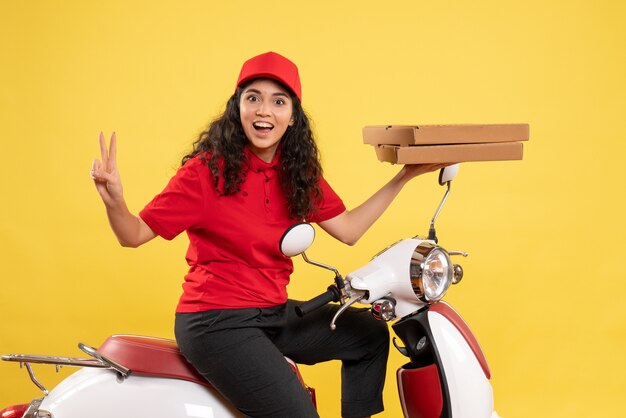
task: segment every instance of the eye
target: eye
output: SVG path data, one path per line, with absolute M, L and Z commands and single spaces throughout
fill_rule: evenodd
M 259 98 L 255 95 L 251 95 L 247 97 L 246 100 L 250 102 L 255 102 L 259 101 Z
M 284 105 L 286 103 L 284 99 L 276 99 L 275 102 L 275 104 L 280 105 Z

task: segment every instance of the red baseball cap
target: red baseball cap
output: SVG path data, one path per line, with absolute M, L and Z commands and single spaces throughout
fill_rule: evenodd
M 250 80 L 257 78 L 269 78 L 279 81 L 287 87 L 302 101 L 301 85 L 297 66 L 293 62 L 281 55 L 274 52 L 267 52 L 249 59 L 243 65 L 237 81 L 237 87 Z

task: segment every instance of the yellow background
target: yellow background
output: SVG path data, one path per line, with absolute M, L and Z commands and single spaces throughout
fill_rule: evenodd
M 361 143 L 361 127 L 374 124 L 490 123 L 525 122 L 532 126 L 523 162 L 463 163 L 438 227 L 442 245 L 471 252 L 463 262 L 467 277 L 447 298 L 466 319 L 480 340 L 492 369 L 496 408 L 503 417 L 585 417 L 624 416 L 626 318 L 624 260 L 624 144 L 626 12 L 622 1 L 329 1 L 303 2 L 119 1 L 2 2 L 0 8 L 0 150 L 0 353 L 19 352 L 79 356 L 77 341 L 97 345 L 114 332 L 172 337 L 173 314 L 184 272 L 185 236 L 170 243 L 158 239 L 137 250 L 120 248 L 109 229 L 104 210 L 88 175 L 92 158 L 98 157 L 97 133 L 118 132 L 119 160 L 129 206 L 136 212 L 165 185 L 198 133 L 225 105 L 243 60 L 271 49 L 292 58 L 300 66 L 305 107 L 314 120 L 327 177 L 350 208 L 360 203 L 399 169 L 377 161 L 372 148 Z M 364 264 L 378 250 L 402 237 L 424 232 L 443 192 L 432 173 L 413 181 L 369 233 L 354 248 L 345 246 L 321 234 L 308 256 L 339 267 L 344 274 Z M 308 382 L 316 388 L 322 417 L 339 417 L 337 363 L 304 368 Z M 0 367 L 0 407 L 30 400 L 41 395 L 17 364 L 2 363 Z M 332 277 L 299 262 L 290 295 L 304 299 L 323 290 Z M 393 372 L 404 360 L 395 352 L 390 360 L 384 417 L 400 417 Z M 56 375 L 47 367 L 37 367 L 40 379 L 51 386 L 71 370 Z

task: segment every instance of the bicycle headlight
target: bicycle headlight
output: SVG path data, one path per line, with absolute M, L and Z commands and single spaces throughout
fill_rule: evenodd
M 449 255 L 444 249 L 429 242 L 423 242 L 416 247 L 411 260 L 410 273 L 413 290 L 418 298 L 423 301 L 429 303 L 435 302 L 439 300 L 444 296 L 452 281 L 453 275 L 453 270 Z

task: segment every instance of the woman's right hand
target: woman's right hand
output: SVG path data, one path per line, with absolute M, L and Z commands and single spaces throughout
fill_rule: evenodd
M 117 203 L 123 202 L 123 192 L 121 180 L 116 161 L 116 136 L 115 131 L 111 137 L 108 150 L 104 135 L 101 131 L 99 139 L 101 154 L 101 160 L 93 160 L 90 176 L 94 181 L 95 186 L 103 201 L 107 207 L 113 206 Z
M 111 227 L 121 245 L 127 247 L 136 247 L 154 238 L 156 234 L 142 219 L 129 211 L 124 200 L 120 175 L 116 164 L 116 133 L 112 134 L 108 150 L 104 136 L 101 132 L 99 138 L 101 153 L 101 160 L 94 160 L 90 175 L 93 180 L 97 190 L 106 206 L 107 216 Z

